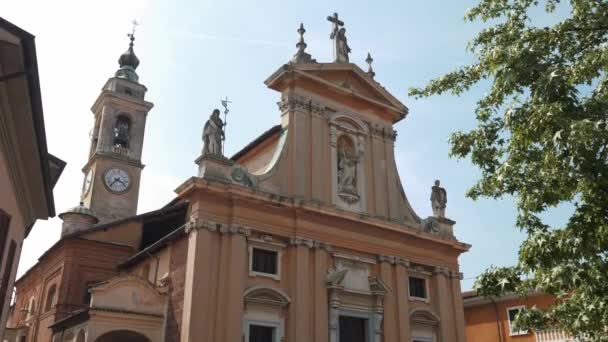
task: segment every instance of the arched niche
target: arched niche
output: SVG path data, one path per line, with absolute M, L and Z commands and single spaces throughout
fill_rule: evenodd
M 332 169 L 332 197 L 333 203 L 345 209 L 362 212 L 365 208 L 365 153 L 366 137 L 369 132 L 367 125 L 355 116 L 341 113 L 335 113 L 329 116 L 330 150 Z
M 130 136 L 132 128 L 132 121 L 126 114 L 120 113 L 116 118 L 113 128 L 113 145 L 117 147 L 125 148 L 129 148 Z

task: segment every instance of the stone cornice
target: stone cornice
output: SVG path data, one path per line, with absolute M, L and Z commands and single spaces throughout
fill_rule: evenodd
M 451 272 L 450 272 L 449 268 L 441 266 L 436 266 L 433 271 L 433 274 L 436 275 L 443 275 L 447 277 L 450 277 Z
M 186 225 L 185 230 L 186 234 L 188 234 L 194 230 L 199 230 L 203 229 L 212 232 L 217 232 L 223 234 L 241 234 L 247 237 L 251 235 L 251 229 L 247 227 L 242 226 L 233 224 L 227 224 L 219 223 L 214 221 L 196 218 L 192 218 Z
M 334 251 L 330 244 L 323 242 L 311 239 L 295 236 L 296 237 L 291 237 L 289 241 L 289 245 L 294 246 L 298 246 L 302 245 L 312 249 L 317 248 L 327 250 L 325 251 L 330 252 Z
M 379 262 L 387 262 L 393 265 L 401 265 L 406 267 L 410 267 L 410 261 L 407 259 L 402 257 L 396 256 L 391 256 L 379 254 L 377 258 Z
M 291 111 L 302 111 L 316 113 L 322 115 L 325 113 L 325 107 L 320 103 L 315 101 L 310 98 L 300 95 L 295 94 L 290 96 L 283 96 L 279 102 L 277 103 L 280 111 L 283 113 Z
M 295 210 L 307 211 L 311 213 L 324 215 L 369 225 L 377 228 L 400 234 L 406 235 L 449 246 L 462 252 L 467 252 L 471 246 L 453 239 L 445 239 L 433 234 L 424 232 L 422 230 L 388 221 L 375 219 L 375 218 L 338 209 L 334 207 L 330 206 L 321 207 L 312 203 L 308 203 L 298 198 L 292 198 L 260 190 L 208 179 L 203 179 L 196 177 L 191 177 L 179 186 L 175 191 L 180 198 L 187 198 L 191 192 L 198 190 L 221 193 L 234 198 L 241 198 L 248 201 L 272 204 L 281 206 Z

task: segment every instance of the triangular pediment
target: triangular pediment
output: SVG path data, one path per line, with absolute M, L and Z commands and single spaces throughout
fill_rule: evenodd
M 373 78 L 355 64 L 323 63 L 310 63 L 306 64 L 289 64 L 285 65 L 267 79 L 265 83 L 271 88 L 281 91 L 291 84 L 296 80 L 304 80 L 315 85 L 324 92 L 334 92 L 354 97 L 360 100 L 379 107 L 394 114 L 393 122 L 396 122 L 404 118 L 408 112 L 408 108 L 389 92 Z

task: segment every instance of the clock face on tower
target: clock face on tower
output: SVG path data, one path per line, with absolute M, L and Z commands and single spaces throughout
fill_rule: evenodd
M 93 171 L 91 170 L 89 170 L 85 177 L 84 183 L 83 186 L 83 196 L 87 194 L 89 192 L 91 185 L 93 177 Z
M 104 176 L 104 181 L 109 190 L 119 193 L 127 190 L 130 184 L 130 179 L 129 174 L 125 171 L 121 169 L 117 168 L 113 168 L 108 170 L 107 170 Z

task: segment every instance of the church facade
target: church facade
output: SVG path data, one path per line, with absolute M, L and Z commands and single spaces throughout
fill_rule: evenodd
M 230 341 L 269 342 L 292 341 L 360 342 L 401 341 L 429 342 L 466 341 L 458 256 L 471 246 L 456 240 L 453 233 L 454 222 L 445 217 L 446 192 L 438 183 L 432 188 L 433 215 L 422 219 L 411 208 L 398 174 L 394 158 L 395 124 L 406 117 L 409 109 L 376 81 L 369 55 L 367 72 L 350 62 L 344 24 L 335 13 L 331 18 L 334 62 L 318 63 L 306 51 L 303 25 L 295 57 L 268 77 L 264 84 L 281 95 L 277 113 L 279 122 L 232 157 L 225 157 L 220 145 L 224 138 L 223 123 L 215 110 L 204 128 L 202 154 L 196 161 L 199 173 L 176 187 L 176 197 L 157 211 L 136 215 L 145 120 L 153 104 L 144 99 L 146 88 L 140 83 L 135 71 L 139 62 L 131 45 L 119 61 L 121 67 L 107 83 L 92 109 L 95 120 L 94 136 L 87 164 L 81 204 L 61 215 L 63 222 L 62 238 L 16 283 L 17 295 L 8 327 L 26 341 Z

